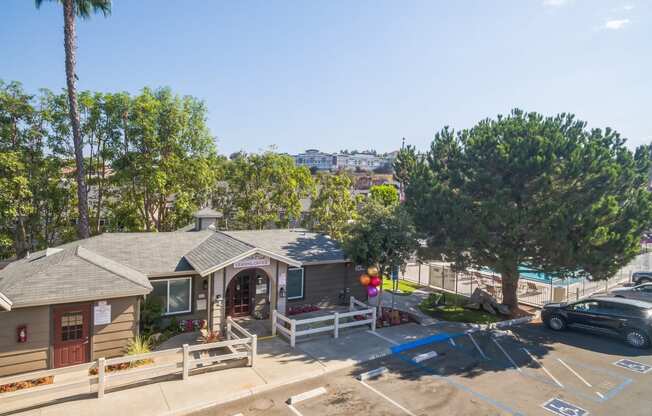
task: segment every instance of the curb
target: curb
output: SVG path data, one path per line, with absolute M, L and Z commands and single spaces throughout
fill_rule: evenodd
M 367 359 L 359 360 L 354 360 L 349 364 L 341 366 L 336 366 L 335 368 L 318 370 L 299 376 L 269 384 L 265 384 L 242 390 L 226 397 L 212 401 L 199 404 L 175 410 L 171 410 L 161 415 L 167 416 L 184 416 L 196 412 L 249 397 L 292 384 L 312 379 L 366 362 L 391 355 L 391 351 L 389 349 L 384 353 L 375 354 Z

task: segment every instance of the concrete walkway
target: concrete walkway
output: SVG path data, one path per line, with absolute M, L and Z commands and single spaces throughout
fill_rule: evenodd
M 389 346 L 431 335 L 447 328 L 425 327 L 412 323 L 399 326 L 383 328 L 373 333 L 365 329 L 357 329 L 343 332 L 338 340 L 326 335 L 300 342 L 294 350 L 290 348 L 287 342 L 278 337 L 260 341 L 255 367 L 236 367 L 192 376 L 186 381 L 176 378 L 141 386 L 114 391 L 109 390 L 103 399 L 88 396 L 61 403 L 52 404 L 19 413 L 23 415 L 54 416 L 82 415 L 113 416 L 117 413 L 143 416 L 166 415 L 182 415 L 210 406 L 245 397 L 281 386 L 320 376 L 326 373 L 351 366 L 389 354 Z M 0 415 L 13 410 L 3 405 L 0 409 Z
M 434 291 L 427 288 L 418 289 L 408 295 L 394 295 L 394 308 L 412 315 L 416 321 L 422 325 L 431 325 L 436 323 L 439 321 L 423 313 L 418 307 L 421 302 L 429 297 Z M 382 297 L 382 303 L 383 307 L 392 307 L 392 293 L 383 290 Z M 374 300 L 371 305 L 375 305 Z

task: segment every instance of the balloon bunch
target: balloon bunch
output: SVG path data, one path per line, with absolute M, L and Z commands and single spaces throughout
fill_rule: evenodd
M 372 266 L 367 269 L 367 273 L 360 276 L 360 282 L 362 285 L 367 287 L 367 295 L 371 298 L 377 296 L 379 292 L 378 287 L 382 282 L 379 276 L 379 272 L 378 267 Z

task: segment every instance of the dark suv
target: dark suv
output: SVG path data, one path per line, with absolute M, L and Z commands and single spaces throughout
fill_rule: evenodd
M 541 317 L 544 323 L 550 328 L 558 331 L 567 328 L 585 329 L 590 331 L 618 336 L 631 346 L 638 348 L 649 348 L 652 337 L 652 303 L 636 300 L 612 297 L 600 297 L 598 298 L 591 298 L 568 304 L 564 303 L 553 303 L 545 305 L 541 313 Z
M 652 283 L 652 272 L 634 272 L 632 275 L 632 282 L 636 285 L 642 284 L 645 283 Z

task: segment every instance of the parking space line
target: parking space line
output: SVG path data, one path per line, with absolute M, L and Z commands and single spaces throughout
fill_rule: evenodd
M 478 344 L 474 338 L 471 333 L 467 333 L 467 334 L 476 348 L 484 359 L 488 359 L 488 358 Z
M 399 343 L 374 331 L 369 330 L 365 332 L 367 332 L 370 334 L 374 335 L 379 338 L 384 340 L 393 345 L 399 345 Z
M 292 404 L 287 404 L 288 408 L 296 415 L 299 416 L 303 416 L 303 414 L 296 409 Z
M 543 371 L 556 383 L 559 387 L 564 388 L 564 385 L 560 382 L 547 370 L 543 364 L 536 359 L 527 349 L 523 347 L 522 350 L 539 366 L 540 366 Z
M 449 340 L 452 346 L 455 347 L 456 347 L 456 344 L 453 338 L 450 338 Z
M 384 399 L 395 406 L 400 409 L 408 415 L 411 416 L 416 416 L 416 414 L 415 414 L 392 399 L 368 384 L 361 380 L 359 380 L 360 385 L 361 384 Z
M 592 385 L 579 374 L 561 359 L 557 358 L 558 361 L 572 373 L 579 379 L 588 387 L 592 388 Z
M 517 371 L 522 373 L 522 371 L 520 368 L 512 358 L 500 344 L 498 341 L 492 338 L 492 340 L 496 345 L 503 353 L 506 356 L 513 366 Z

